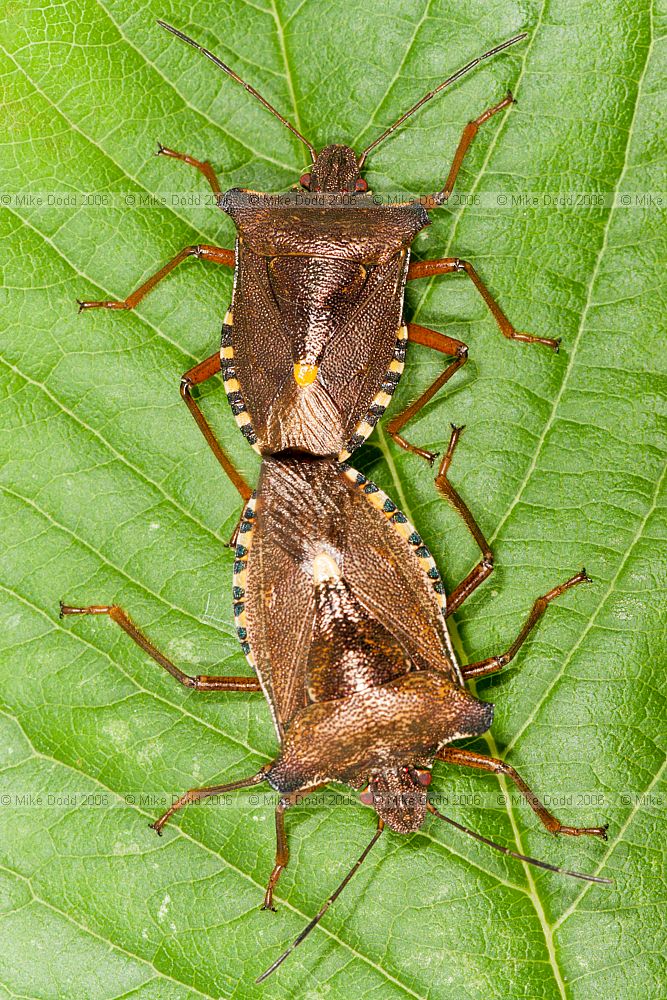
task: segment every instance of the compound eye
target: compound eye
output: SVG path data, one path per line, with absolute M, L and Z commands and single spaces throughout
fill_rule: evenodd
M 311 182 L 311 176 L 310 172 L 302 174 L 299 181 L 301 185 L 304 189 L 309 190 Z
M 360 193 L 364 193 L 368 191 L 368 185 L 365 179 L 361 178 L 358 178 L 355 183 L 355 192 Z

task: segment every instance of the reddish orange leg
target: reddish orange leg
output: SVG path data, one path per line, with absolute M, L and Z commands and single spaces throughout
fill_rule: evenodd
M 454 451 L 463 428 L 452 425 L 452 431 L 447 451 L 441 462 L 435 481 L 436 486 L 462 518 L 482 552 L 482 560 L 452 592 L 447 598 L 447 612 L 450 616 L 476 588 L 489 576 L 493 568 L 493 555 L 485 538 L 468 507 L 448 480 L 448 472 Z M 400 446 L 416 453 L 432 462 L 437 455 L 411 445 L 398 435 L 397 431 L 402 428 L 465 363 L 468 357 L 467 344 L 415 324 L 408 324 L 409 340 L 454 356 L 454 360 L 414 403 L 388 422 L 387 427 L 389 433 Z
M 435 481 L 436 487 L 463 519 L 470 533 L 482 552 L 482 559 L 465 578 L 453 590 L 447 597 L 447 616 L 452 615 L 465 600 L 492 572 L 494 564 L 493 554 L 483 534 L 468 507 L 448 479 L 448 473 L 454 451 L 463 428 L 452 425 L 452 431 L 448 448 L 441 462 Z
M 416 401 L 387 422 L 387 430 L 395 442 L 404 449 L 425 458 L 429 463 L 433 463 L 436 454 L 409 443 L 398 433 L 433 397 L 467 361 L 468 355 L 467 344 L 411 322 L 408 326 L 408 337 L 410 341 L 433 349 L 443 354 L 451 356 L 454 360 L 421 395 Z
M 514 102 L 513 94 L 510 92 L 497 104 L 488 109 L 477 118 L 467 124 L 463 130 L 444 188 L 432 197 L 434 205 L 442 205 L 449 199 L 463 161 L 466 154 L 481 125 Z
M 182 376 L 180 387 L 181 395 L 213 453 L 246 504 L 252 494 L 252 490 L 233 464 L 214 435 L 213 431 L 192 394 L 193 387 L 200 385 L 221 371 L 220 353 L 216 352 L 208 358 L 196 365 Z M 232 548 L 236 543 L 236 538 L 242 514 L 229 543 Z
M 497 656 L 490 657 L 478 662 L 469 664 L 461 668 L 465 679 L 482 677 L 499 671 L 514 658 L 530 633 L 535 627 L 552 601 L 574 586 L 591 581 L 584 568 L 564 583 L 557 586 L 536 600 L 518 636 L 505 652 Z
M 470 278 L 488 307 L 496 322 L 502 334 L 509 339 L 515 340 L 525 343 L 538 343 L 546 346 L 557 352 L 561 341 L 557 339 L 537 337 L 526 333 L 518 332 L 510 322 L 483 282 L 470 262 L 457 258 L 442 258 L 442 259 L 418 261 L 410 264 L 408 272 L 408 280 L 415 280 L 421 278 L 460 272 L 465 272 Z
M 107 615 L 146 653 L 182 685 L 200 691 L 212 691 L 255 692 L 260 690 L 259 682 L 253 677 L 209 676 L 205 675 L 191 676 L 185 673 L 155 647 L 152 643 L 137 627 L 123 609 L 116 605 L 79 607 L 68 606 L 60 602 L 60 616 L 83 615 Z
M 158 142 L 158 150 L 156 155 L 174 158 L 194 167 L 204 175 L 217 199 L 222 193 L 221 185 L 213 168 L 208 161 L 200 161 L 188 155 L 172 150 Z
M 78 301 L 79 312 L 89 309 L 97 308 L 131 310 L 161 281 L 182 262 L 191 257 L 216 263 L 231 267 L 235 266 L 235 251 L 209 245 L 196 245 L 186 247 L 124 300 L 120 301 Z
M 224 794 L 228 792 L 262 783 L 266 780 L 265 773 L 271 765 L 266 765 L 256 774 L 248 778 L 222 785 L 208 786 L 189 790 L 183 795 L 156 821 L 150 825 L 160 836 L 163 828 L 176 811 L 187 805 L 215 795 Z
M 573 836 L 595 836 L 607 840 L 607 825 L 596 827 L 576 827 L 563 825 L 553 814 L 548 811 L 535 794 L 512 766 L 499 759 L 483 755 L 470 750 L 448 745 L 436 754 L 436 759 L 449 763 L 466 766 L 483 770 L 507 777 L 515 784 L 547 830 L 552 833 Z
M 311 793 L 324 786 L 318 785 L 304 790 L 300 790 L 281 798 L 275 810 L 276 840 L 276 854 L 274 867 L 268 881 L 263 903 L 260 909 L 276 911 L 273 905 L 273 893 L 281 875 L 289 861 L 289 851 L 285 829 L 284 814 L 286 809 L 300 801 L 304 796 Z
M 279 801 L 275 811 L 276 841 L 276 850 L 275 863 L 268 882 L 261 909 L 275 911 L 273 904 L 273 893 L 281 875 L 289 861 L 289 850 L 285 830 L 284 813 L 291 803 L 288 798 L 284 798 Z

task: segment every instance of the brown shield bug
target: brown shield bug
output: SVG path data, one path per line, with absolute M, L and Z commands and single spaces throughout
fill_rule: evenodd
M 364 853 L 296 940 L 258 980 L 265 979 L 310 932 L 362 863 L 385 826 L 403 834 L 420 828 L 429 812 L 501 851 L 553 871 L 563 870 L 501 847 L 440 814 L 425 793 L 434 759 L 505 774 L 521 791 L 546 828 L 557 834 L 605 836 L 605 827 L 568 827 L 552 815 L 509 764 L 450 745 L 458 739 L 484 733 L 491 723 L 493 709 L 466 690 L 466 679 L 494 673 L 511 660 L 552 599 L 587 579 L 584 570 L 537 600 L 519 635 L 505 653 L 462 667 L 458 664 L 444 622 L 491 571 L 491 554 L 469 511 L 446 480 L 459 429 L 455 428 L 436 482 L 460 512 L 484 553 L 481 563 L 446 598 L 438 571 L 421 538 L 390 499 L 361 475 L 339 463 L 367 437 L 389 401 L 402 370 L 407 337 L 456 358 L 418 400 L 388 423 L 396 443 L 431 460 L 434 456 L 406 442 L 398 432 L 467 359 L 467 346 L 423 327 L 401 325 L 405 280 L 463 270 L 470 276 L 506 337 L 557 348 L 557 341 L 516 332 L 469 263 L 455 257 L 409 265 L 411 239 L 428 223 L 428 210 L 446 202 L 467 149 L 480 125 L 513 101 L 510 95 L 466 126 L 445 185 L 438 194 L 392 206 L 377 205 L 360 174 L 368 153 L 425 102 L 481 61 L 525 37 L 518 35 L 473 61 L 419 101 L 358 157 L 346 146 L 330 146 L 319 152 L 256 92 L 213 55 L 165 24 L 239 82 L 307 145 L 314 164 L 300 186 L 315 197 L 305 206 L 294 191 L 280 205 L 261 193 L 233 189 L 224 194 L 210 165 L 161 146 L 160 153 L 188 162 L 202 172 L 238 229 L 236 252 L 209 246 L 187 247 L 123 302 L 81 303 L 82 307 L 130 308 L 189 255 L 235 267 L 235 295 L 224 325 L 221 351 L 184 375 L 181 392 L 207 440 L 246 502 L 238 531 L 233 594 L 239 640 L 258 677 L 189 676 L 161 653 L 118 606 L 62 607 L 62 614 L 107 614 L 146 652 L 183 685 L 207 691 L 264 691 L 282 746 L 277 759 L 247 779 L 186 792 L 154 825 L 158 832 L 179 807 L 217 794 L 266 782 L 281 795 L 276 811 L 277 852 L 264 900 L 267 909 L 289 856 L 284 826 L 285 809 L 326 782 L 339 781 L 357 789 L 378 814 L 377 829 Z M 255 495 L 224 454 L 192 395 L 192 388 L 222 370 L 234 414 L 245 436 L 265 458 Z M 575 877 L 600 882 L 607 880 L 569 871 Z
M 371 433 L 391 399 L 403 369 L 407 340 L 430 347 L 455 359 L 414 403 L 388 421 L 387 429 L 398 445 L 433 462 L 435 455 L 407 442 L 399 432 L 468 359 L 466 344 L 413 323 L 402 324 L 405 281 L 463 271 L 470 277 L 505 337 L 558 349 L 558 340 L 517 332 L 469 262 L 455 257 L 409 263 L 411 242 L 429 222 L 429 211 L 448 202 L 463 159 L 480 126 L 513 102 L 511 93 L 464 127 L 444 188 L 436 193 L 396 204 L 384 204 L 370 193 L 361 172 L 369 153 L 426 102 L 484 61 L 527 37 L 522 33 L 496 46 L 457 71 L 403 114 L 358 156 L 346 145 L 330 145 L 319 151 L 261 95 L 208 50 L 162 20 L 160 25 L 199 51 L 244 88 L 306 145 L 312 161 L 311 169 L 300 177 L 300 189 L 276 196 L 237 188 L 224 193 L 211 164 L 160 145 L 159 154 L 182 160 L 203 173 L 221 207 L 234 221 L 238 234 L 235 251 L 210 245 L 186 247 L 123 301 L 80 302 L 80 308 L 131 309 L 182 261 L 192 256 L 235 268 L 233 302 L 224 322 L 221 350 L 182 376 L 181 393 L 211 448 L 245 502 L 252 491 L 221 447 L 192 394 L 193 388 L 222 370 L 228 398 L 242 433 L 261 455 L 293 450 L 345 460 Z
M 490 727 L 494 708 L 466 690 L 466 680 L 494 673 L 511 661 L 550 603 L 568 589 L 588 580 L 585 569 L 536 600 L 516 639 L 504 653 L 460 667 L 444 622 L 473 588 L 448 603 L 437 568 L 421 537 L 388 496 L 358 472 L 331 459 L 292 454 L 264 458 L 257 488 L 242 514 L 234 570 L 234 611 L 239 639 L 257 677 L 189 676 L 162 654 L 118 606 L 61 607 L 62 615 L 107 614 L 147 653 L 183 685 L 206 691 L 264 691 L 280 742 L 280 756 L 255 774 L 228 784 L 193 789 L 183 794 L 153 826 L 159 834 L 172 815 L 184 805 L 236 789 L 267 783 L 280 795 L 275 813 L 277 848 L 263 906 L 272 909 L 274 889 L 289 859 L 283 814 L 291 806 L 328 782 L 340 782 L 360 791 L 361 801 L 375 808 L 379 820 L 371 841 L 344 879 L 288 949 L 258 979 L 259 983 L 275 970 L 316 925 L 364 860 L 385 826 L 402 834 L 420 829 L 428 813 L 514 858 L 591 882 L 609 882 L 603 878 L 565 870 L 500 846 L 441 814 L 426 796 L 434 760 L 502 774 L 514 783 L 545 827 L 554 834 L 606 837 L 606 827 L 565 826 L 543 804 L 515 770 L 501 760 L 451 745 L 454 740 L 481 734 Z

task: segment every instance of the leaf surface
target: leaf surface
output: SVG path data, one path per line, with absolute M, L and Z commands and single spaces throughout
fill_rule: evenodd
M 559 599 L 510 669 L 477 685 L 480 696 L 497 703 L 494 729 L 478 748 L 509 760 L 566 823 L 610 822 L 608 843 L 553 839 L 497 778 L 437 767 L 432 789 L 447 814 L 513 849 L 615 879 L 612 887 L 593 886 L 525 868 L 432 821 L 410 839 L 388 834 L 310 939 L 262 989 L 261 996 L 349 998 L 657 997 L 664 994 L 664 693 L 665 490 L 664 210 L 636 196 L 660 190 L 664 170 L 665 8 L 647 3 L 428 3 L 322 4 L 291 0 L 173 3 L 73 0 L 47 6 L 8 0 L 1 29 L 0 66 L 4 116 L 2 243 L 2 608 L 0 696 L 0 997 L 160 1000 L 260 996 L 253 982 L 327 897 L 372 834 L 373 818 L 355 799 L 304 803 L 287 816 L 292 862 L 280 884 L 277 916 L 258 910 L 274 851 L 272 806 L 263 796 L 184 810 L 159 841 L 146 827 L 175 792 L 252 773 L 277 751 L 268 709 L 259 696 L 200 694 L 181 689 L 105 618 L 59 622 L 58 603 L 120 602 L 163 650 L 191 673 L 246 673 L 231 618 L 231 553 L 225 547 L 240 505 L 178 398 L 180 374 L 215 351 L 232 284 L 228 271 L 190 260 L 132 312 L 76 314 L 76 298 L 122 298 L 185 245 L 201 242 L 232 246 L 233 226 L 207 200 L 205 180 L 188 166 L 153 156 L 157 141 L 213 163 L 224 185 L 279 191 L 294 183 L 306 164 L 305 149 L 240 88 L 154 23 L 159 15 L 195 36 L 259 88 L 317 147 L 341 140 L 363 149 L 410 104 L 473 56 L 524 28 L 530 37 L 432 102 L 369 158 L 368 181 L 380 193 L 427 193 L 443 183 L 463 125 L 512 89 L 519 104 L 483 126 L 464 164 L 457 190 L 470 201 L 441 210 L 414 247 L 416 257 L 456 255 L 471 259 L 518 328 L 563 339 L 560 355 L 505 341 L 465 276 L 413 283 L 407 297 L 407 317 L 469 343 L 472 360 L 409 428 L 409 440 L 438 451 L 446 447 L 450 421 L 467 426 L 451 474 L 494 547 L 497 570 L 456 615 L 453 639 L 469 662 L 505 649 L 536 597 L 586 564 L 595 584 Z M 380 429 L 355 461 L 411 515 L 452 587 L 479 558 L 462 525 L 435 492 L 429 467 L 400 452 Z M 225 446 L 251 480 L 258 463 L 234 426 L 220 385 L 201 394 Z M 411 348 L 397 408 L 433 380 L 444 363 L 422 348 Z M 573 205 L 573 194 L 601 196 Z

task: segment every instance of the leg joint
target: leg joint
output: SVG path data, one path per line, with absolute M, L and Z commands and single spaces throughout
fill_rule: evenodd
M 188 375 L 184 375 L 181 379 L 180 384 L 180 393 L 182 398 L 186 401 L 191 398 L 191 390 L 193 386 L 193 382 Z

